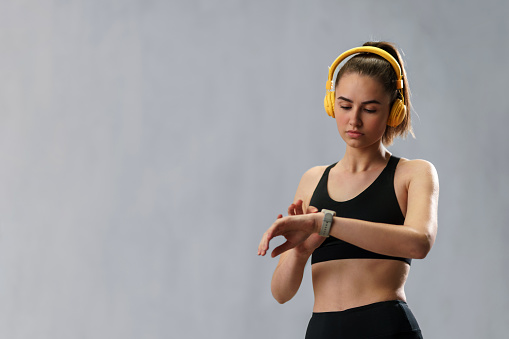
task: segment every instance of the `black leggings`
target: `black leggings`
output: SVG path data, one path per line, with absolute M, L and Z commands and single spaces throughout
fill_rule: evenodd
M 308 326 L 305 339 L 366 339 L 370 338 L 383 339 L 423 339 L 418 323 L 407 305 L 404 301 L 393 300 L 391 301 L 385 301 L 336 312 L 329 312 L 313 313 Z

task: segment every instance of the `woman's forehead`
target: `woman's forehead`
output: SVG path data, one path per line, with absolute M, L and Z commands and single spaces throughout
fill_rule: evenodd
M 350 99 L 355 99 L 348 96 L 362 97 L 371 96 L 370 100 L 381 99 L 389 96 L 385 91 L 384 86 L 377 80 L 369 76 L 364 75 L 356 73 L 350 73 L 342 76 L 337 85 L 336 89 L 336 97 L 341 96 L 346 97 Z

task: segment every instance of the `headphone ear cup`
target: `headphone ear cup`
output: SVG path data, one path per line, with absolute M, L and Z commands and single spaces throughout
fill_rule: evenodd
M 396 127 L 402 123 L 406 115 L 406 107 L 402 99 L 396 99 L 391 109 L 391 111 L 388 119 L 387 124 L 388 125 L 392 127 Z
M 324 100 L 324 104 L 325 110 L 329 116 L 330 116 L 333 118 L 335 117 L 334 110 L 334 101 L 335 93 L 334 91 L 332 92 L 327 92 L 325 97 Z

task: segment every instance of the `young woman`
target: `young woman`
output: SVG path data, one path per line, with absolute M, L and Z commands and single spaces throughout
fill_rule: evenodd
M 409 271 L 412 258 L 421 259 L 426 257 L 435 240 L 437 229 L 438 177 L 433 164 L 423 160 L 410 160 L 393 156 L 386 148 L 396 136 L 405 136 L 411 132 L 409 90 L 402 58 L 394 45 L 384 42 L 369 42 L 360 47 L 343 53 L 331 66 L 325 101 L 326 110 L 336 121 L 339 134 L 346 144 L 346 151 L 341 160 L 332 165 L 311 168 L 302 176 L 293 203 L 289 206 L 287 218 L 280 215 L 263 236 L 258 249 L 258 255 L 266 255 L 270 240 L 277 236 L 285 236 L 286 242 L 273 250 L 272 257 L 282 254 L 273 276 L 271 286 L 273 296 L 281 304 L 293 298 L 300 286 L 306 263 L 311 255 L 312 277 L 315 300 L 312 316 L 307 329 L 306 339 L 361 338 L 423 338 L 420 329 L 406 302 L 404 287 Z M 332 87 L 334 71 L 341 61 L 354 54 L 341 68 Z

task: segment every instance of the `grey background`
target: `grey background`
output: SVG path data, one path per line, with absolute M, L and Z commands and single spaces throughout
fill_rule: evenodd
M 293 300 L 282 306 L 271 298 L 269 285 L 276 260 L 256 257 L 257 242 L 278 213 L 286 211 L 302 173 L 312 166 L 332 163 L 342 156 L 344 147 L 333 122 L 322 108 L 328 66 L 339 53 L 373 39 L 395 41 L 404 52 L 413 98 L 416 139 L 398 140 L 390 150 L 401 157 L 429 159 L 437 167 L 441 185 L 438 239 L 427 259 L 414 261 L 407 287 L 408 300 L 427 338 L 499 338 L 509 331 L 509 303 L 507 261 L 509 177 L 507 156 L 509 112 L 507 101 L 509 4 L 503 1 L 267 1 L 194 1 L 101 0 L 1 1 L 0 13 L 0 338 L 303 338 L 312 307 L 312 293 L 308 266 L 301 290 Z

